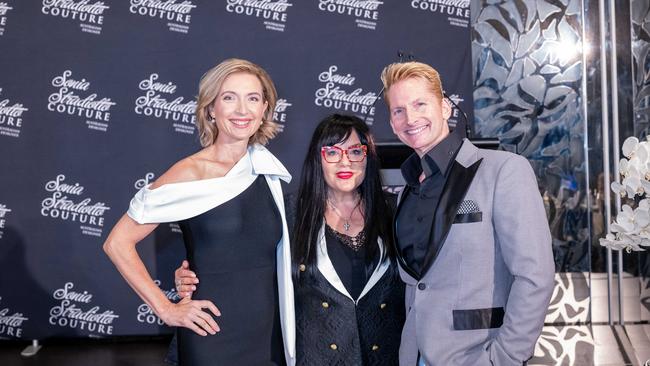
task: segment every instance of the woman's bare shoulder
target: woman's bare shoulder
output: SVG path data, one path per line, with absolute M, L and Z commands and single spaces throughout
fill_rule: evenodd
M 177 162 L 173 165 L 153 183 L 150 189 L 154 189 L 166 184 L 179 183 L 193 181 L 202 179 L 202 172 L 201 165 L 196 156 L 198 154 L 193 154 Z

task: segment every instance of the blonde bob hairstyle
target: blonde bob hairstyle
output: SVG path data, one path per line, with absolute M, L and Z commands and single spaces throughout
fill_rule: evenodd
M 384 88 L 384 101 L 388 104 L 387 94 L 391 86 L 403 80 L 410 78 L 419 78 L 425 80 L 427 83 L 431 92 L 442 101 L 443 99 L 443 90 L 439 72 L 429 65 L 418 62 L 405 62 L 403 63 L 394 63 L 389 65 L 384 68 L 381 74 L 381 78 Z
M 264 145 L 278 133 L 278 126 L 273 120 L 273 116 L 277 100 L 277 91 L 270 77 L 266 71 L 259 66 L 249 61 L 241 59 L 231 58 L 223 61 L 206 72 L 201 78 L 199 85 L 199 91 L 196 112 L 196 122 L 199 133 L 200 142 L 203 147 L 210 146 L 215 142 L 219 132 L 215 123 L 210 121 L 209 109 L 213 104 L 226 78 L 232 74 L 241 72 L 248 73 L 257 77 L 262 85 L 263 93 L 263 99 L 268 103 L 263 118 L 262 123 L 259 128 L 249 140 L 249 145 L 257 143 Z

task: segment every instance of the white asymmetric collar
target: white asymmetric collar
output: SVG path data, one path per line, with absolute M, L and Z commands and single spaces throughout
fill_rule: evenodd
M 210 210 L 234 198 L 249 187 L 256 179 L 258 175 L 269 175 L 276 176 L 286 182 L 290 182 L 291 176 L 281 162 L 263 146 L 256 144 L 248 147 L 247 153 L 240 159 L 226 175 L 222 177 L 192 181 L 166 184 L 155 189 L 150 189 L 151 183 L 138 191 L 131 201 L 127 213 L 132 219 L 141 224 L 152 223 L 174 222 L 194 217 Z

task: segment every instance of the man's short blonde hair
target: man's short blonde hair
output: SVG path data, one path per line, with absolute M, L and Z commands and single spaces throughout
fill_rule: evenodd
M 381 74 L 381 78 L 384 88 L 384 98 L 387 104 L 388 104 L 387 94 L 391 86 L 398 82 L 411 78 L 419 78 L 425 80 L 433 94 L 442 100 L 443 100 L 443 92 L 442 83 L 438 71 L 429 65 L 419 62 L 405 62 L 401 63 L 394 63 L 389 65 L 384 68 Z
M 250 74 L 256 76 L 262 85 L 263 95 L 263 100 L 267 102 L 267 108 L 263 117 L 261 126 L 249 140 L 249 144 L 258 143 L 264 145 L 278 133 L 278 125 L 273 120 L 273 116 L 277 100 L 277 92 L 272 80 L 266 71 L 259 66 L 249 61 L 241 59 L 232 58 L 223 61 L 206 72 L 202 77 L 199 84 L 199 91 L 196 112 L 196 122 L 199 133 L 200 143 L 204 148 L 214 143 L 219 133 L 215 123 L 210 121 L 209 109 L 214 102 L 226 78 L 232 74 L 241 72 Z

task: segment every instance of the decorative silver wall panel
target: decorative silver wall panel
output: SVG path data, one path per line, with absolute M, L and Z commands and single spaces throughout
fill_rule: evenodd
M 633 100 L 634 115 L 635 135 L 640 136 L 645 136 L 649 133 L 648 128 L 650 125 L 650 69 L 647 67 L 650 66 L 650 1 L 646 0 L 631 0 L 632 42 L 632 50 L 634 79 L 633 90 L 634 96 Z
M 545 1 L 525 0 L 501 1 L 476 0 L 472 3 L 473 31 L 472 46 L 474 89 L 475 137 L 498 137 L 503 149 L 515 152 L 528 158 L 538 178 L 538 183 L 544 198 L 553 238 L 553 247 L 556 265 L 556 285 L 546 318 L 546 326 L 536 346 L 535 353 L 529 365 L 594 365 L 594 340 L 590 329 L 587 325 L 590 321 L 590 248 L 591 243 L 588 196 L 587 158 L 585 154 L 585 117 L 583 111 L 583 31 L 582 0 L 549 0 Z
M 583 78 L 582 49 L 582 1 L 574 0 L 534 1 L 530 0 L 498 1 L 479 0 L 474 6 L 473 59 L 474 83 L 475 135 L 483 137 L 498 137 L 504 149 L 516 152 L 529 159 L 537 175 L 540 188 L 544 196 L 552 232 L 557 272 L 589 272 L 589 249 L 590 241 L 587 204 L 586 158 L 584 152 L 584 120 L 581 95 Z
M 603 178 L 604 163 L 603 146 L 614 141 L 603 141 L 602 100 L 607 102 L 614 86 L 618 94 L 618 128 L 620 144 L 628 135 L 645 136 L 650 134 L 650 0 L 605 0 L 605 6 L 612 4 L 615 14 L 605 11 L 604 18 L 616 21 L 616 58 L 600 59 L 599 0 L 472 0 L 472 47 L 474 87 L 475 137 L 499 137 L 502 148 L 526 156 L 534 167 L 545 202 L 552 234 L 557 275 L 555 291 L 548 310 L 545 327 L 529 365 L 570 365 L 631 364 L 631 357 L 619 347 L 618 337 L 626 333 L 604 325 L 607 321 L 607 285 L 605 251 L 597 242 L 604 235 L 606 228 L 603 194 L 610 186 Z M 623 294 L 626 321 L 647 321 L 650 317 L 650 259 L 647 252 L 623 256 L 624 285 Z M 601 92 L 600 71 L 605 64 L 610 75 L 608 90 Z M 648 341 L 648 335 L 638 330 L 639 340 L 632 342 L 634 348 L 644 348 Z M 617 297 L 619 290 L 615 281 L 610 293 Z M 618 68 L 611 71 L 612 60 Z M 611 42 L 605 51 L 611 52 Z M 614 297 L 615 313 L 618 303 Z
M 650 0 L 631 0 L 631 26 L 632 50 L 633 88 L 634 130 L 635 136 L 646 137 L 650 134 Z M 641 320 L 650 321 L 650 256 L 647 252 L 635 254 L 639 257 L 640 294 L 641 312 Z

